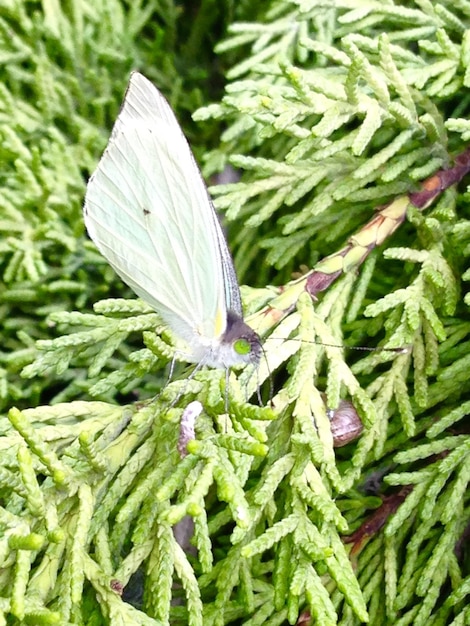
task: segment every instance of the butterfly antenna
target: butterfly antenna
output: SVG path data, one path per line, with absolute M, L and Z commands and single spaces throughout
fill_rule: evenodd
M 398 354 L 405 354 L 409 352 L 409 346 L 403 346 L 395 348 L 384 347 L 380 346 L 373 347 L 361 346 L 350 346 L 346 345 L 334 344 L 322 342 L 312 342 L 319 345 L 336 348 L 353 350 L 371 352 L 392 352 Z
M 298 339 L 286 337 L 285 338 L 277 337 L 276 339 L 280 341 L 300 341 L 298 342 L 328 347 L 360 351 L 373 352 L 390 352 L 398 354 L 408 354 L 410 350 L 410 345 L 397 347 L 396 348 L 379 346 L 374 347 L 362 346 L 350 346 L 343 344 L 338 344 L 319 341 L 310 341 L 303 339 Z M 263 348 L 263 354 L 265 354 Z

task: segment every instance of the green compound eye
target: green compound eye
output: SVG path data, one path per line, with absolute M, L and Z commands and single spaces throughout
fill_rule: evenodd
M 243 338 L 236 340 L 233 345 L 234 347 L 235 352 L 240 355 L 246 355 L 250 353 L 252 348 L 251 347 L 251 343 L 247 340 Z

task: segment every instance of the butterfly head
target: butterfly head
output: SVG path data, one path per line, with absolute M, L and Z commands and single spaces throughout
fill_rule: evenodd
M 249 364 L 258 364 L 262 353 L 261 342 L 256 332 L 248 326 L 238 314 L 232 311 L 228 311 L 225 327 L 222 333 L 210 339 L 202 340 L 201 336 L 190 342 L 193 350 L 194 360 L 208 366 L 226 369 L 236 365 Z

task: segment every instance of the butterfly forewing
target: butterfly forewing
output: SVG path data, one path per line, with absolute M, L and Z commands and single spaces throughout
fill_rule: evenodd
M 85 220 L 89 234 L 105 257 L 125 282 L 141 297 L 157 310 L 176 333 L 189 341 L 197 333 L 211 340 L 222 332 L 228 308 L 241 315 L 240 295 L 231 257 L 205 186 L 188 144 L 169 105 L 153 84 L 136 71 L 131 77 L 130 84 L 108 145 L 96 171 L 89 182 L 85 202 Z

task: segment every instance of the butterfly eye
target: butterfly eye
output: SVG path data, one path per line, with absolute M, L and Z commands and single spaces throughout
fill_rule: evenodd
M 246 355 L 250 353 L 252 348 L 250 343 L 247 339 L 243 338 L 239 338 L 241 339 L 236 340 L 233 345 L 235 352 L 239 355 Z

